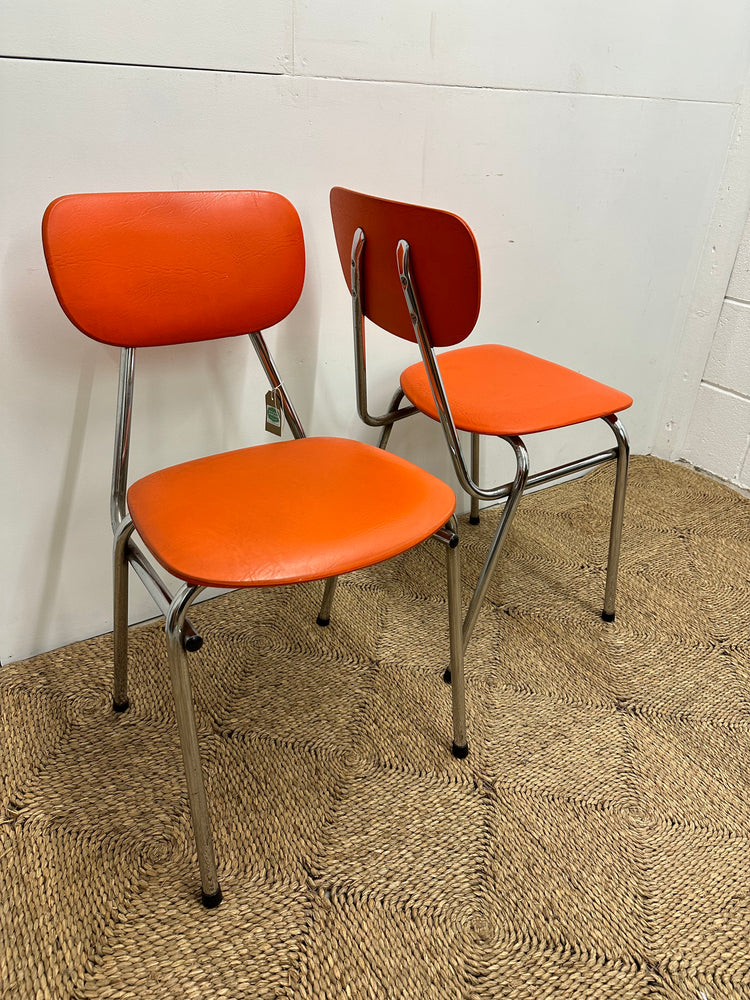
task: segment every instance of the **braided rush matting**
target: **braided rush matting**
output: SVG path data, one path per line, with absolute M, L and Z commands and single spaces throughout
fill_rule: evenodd
M 233 594 L 199 605 L 192 616 L 206 643 L 190 660 L 224 904 L 208 912 L 199 903 L 199 882 L 160 625 L 131 630 L 131 710 L 119 717 L 110 708 L 111 637 L 96 638 L 0 669 L 0 919 L 0 979 L 3 998 L 147 998 L 255 1000 L 259 998 L 581 998 L 707 1000 L 750 996 L 750 501 L 689 469 L 648 458 L 634 459 L 629 487 L 616 623 L 600 620 L 613 467 L 524 499 L 466 658 L 470 757 L 452 759 L 449 689 L 442 680 L 447 648 L 444 549 L 432 542 L 391 562 L 342 580 L 329 629 L 315 626 L 322 585 Z M 466 599 L 497 519 L 491 510 L 477 529 L 461 524 Z

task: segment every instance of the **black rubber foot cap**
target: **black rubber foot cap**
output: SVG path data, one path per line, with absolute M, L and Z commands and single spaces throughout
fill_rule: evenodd
M 615 613 L 608 613 L 603 611 L 601 615 L 602 619 L 606 622 L 613 622 L 615 619 Z
M 118 713 L 122 713 L 129 709 L 129 702 L 127 699 L 123 702 L 113 701 L 113 708 L 114 712 Z
M 185 649 L 189 652 L 196 652 L 202 648 L 203 640 L 200 635 L 194 635 L 186 638 L 184 643 Z
M 204 892 L 201 893 L 202 901 L 204 907 L 210 909 L 218 907 L 222 900 L 222 893 L 220 887 L 215 893 L 209 895 Z
M 469 522 L 472 525 L 478 525 L 480 522 L 480 518 L 479 516 L 475 517 L 471 516 L 470 515 Z
M 323 618 L 319 615 L 316 620 L 317 625 L 323 627 L 327 627 L 330 622 L 330 618 Z
M 454 741 L 452 744 L 452 754 L 455 758 L 459 759 L 463 759 L 467 757 L 469 752 L 468 744 L 464 744 L 463 746 L 457 746 Z
M 451 682 L 451 672 L 450 668 L 447 668 L 444 673 L 443 675 L 443 679 L 446 683 L 450 684 Z

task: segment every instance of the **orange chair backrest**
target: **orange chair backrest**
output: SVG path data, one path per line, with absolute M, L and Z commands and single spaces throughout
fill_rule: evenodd
M 42 229 L 44 252 L 55 293 L 68 318 L 84 333 L 95 340 L 122 347 L 154 346 L 228 337 L 265 329 L 281 321 L 297 304 L 304 280 L 305 254 L 301 224 L 294 206 L 280 194 L 262 191 L 197 191 L 193 192 L 102 193 L 68 195 L 51 202 L 44 215 Z
M 362 294 L 364 315 L 378 326 L 404 339 L 414 341 L 415 337 L 399 278 L 396 260 L 396 246 L 401 238 L 409 242 L 412 277 L 416 285 L 429 335 L 434 347 L 450 346 L 464 340 L 472 331 L 479 315 L 481 295 L 481 276 L 478 248 L 472 231 L 459 216 L 440 210 L 387 200 L 336 187 L 330 192 L 330 204 L 339 257 L 346 281 L 351 292 L 351 256 L 353 236 L 359 227 L 366 234 L 362 265 Z

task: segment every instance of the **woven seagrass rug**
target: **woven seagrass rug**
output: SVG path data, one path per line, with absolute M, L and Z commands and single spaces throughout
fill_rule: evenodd
M 441 678 L 447 650 L 443 549 L 435 542 L 341 583 L 329 629 L 314 625 L 322 585 L 234 594 L 204 603 L 193 614 L 206 643 L 191 659 L 205 772 L 225 902 L 215 911 L 202 909 L 161 629 L 157 623 L 132 631 L 131 711 L 119 717 L 110 710 L 110 636 L 100 637 L 0 669 L 0 928 L 0 979 L 3 998 L 230 998 L 520 998 L 656 998 L 707 1000 L 750 996 L 750 501 L 697 473 L 650 458 L 635 458 L 631 471 L 616 623 L 600 620 L 612 469 L 525 498 L 467 655 L 470 758 L 452 759 L 449 690 Z M 467 595 L 496 521 L 495 510 L 461 531 Z

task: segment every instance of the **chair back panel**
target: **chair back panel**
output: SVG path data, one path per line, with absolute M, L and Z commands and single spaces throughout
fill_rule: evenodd
M 365 244 L 362 263 L 362 294 L 364 315 L 378 326 L 406 340 L 416 341 L 399 278 L 396 260 L 396 246 L 401 238 L 409 242 L 412 277 L 417 287 L 429 335 L 434 347 L 450 346 L 464 340 L 473 330 L 479 314 L 481 295 L 481 276 L 478 248 L 472 231 L 460 217 L 445 211 L 387 200 L 336 187 L 330 192 L 330 204 L 338 252 L 345 278 L 351 292 L 351 257 L 353 236 L 359 227 L 365 232 Z
M 262 191 L 196 191 L 192 192 L 101 193 L 67 195 L 53 201 L 45 212 L 42 228 L 44 252 L 55 293 L 67 317 L 84 333 L 95 340 L 122 347 L 154 346 L 228 337 L 265 329 L 281 321 L 297 304 L 304 280 L 305 254 L 301 224 L 294 206 L 280 194 Z

